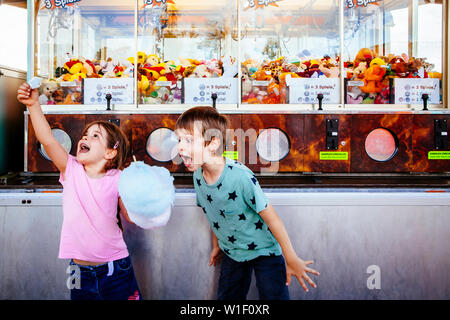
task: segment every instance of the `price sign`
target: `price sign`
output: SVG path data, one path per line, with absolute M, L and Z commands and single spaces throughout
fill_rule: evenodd
M 212 105 L 213 102 L 211 97 L 212 93 L 216 93 L 217 97 L 216 104 L 238 104 L 238 78 L 227 78 L 221 77 L 219 78 L 188 78 L 184 79 L 185 89 L 185 104 Z
M 133 86 L 133 78 L 126 78 L 120 79 L 113 78 L 109 79 L 103 78 L 87 78 L 83 79 L 84 91 L 84 104 L 88 105 L 97 104 L 102 104 L 107 102 L 105 97 L 108 93 L 112 95 L 111 104 L 133 104 L 133 95 L 134 91 Z
M 335 104 L 340 103 L 340 83 L 338 78 L 291 78 L 286 80 L 289 87 L 289 103 L 294 104 L 305 104 L 318 103 L 317 96 L 320 92 L 323 96 L 322 103 Z
M 418 78 L 396 78 L 394 82 L 395 94 L 395 104 L 423 104 L 422 94 L 428 94 L 429 98 L 427 103 L 434 104 L 440 104 L 440 84 L 439 79 L 429 78 L 422 79 Z

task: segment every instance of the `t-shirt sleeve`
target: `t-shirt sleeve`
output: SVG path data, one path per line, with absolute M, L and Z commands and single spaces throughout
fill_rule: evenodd
M 64 187 L 65 182 L 70 178 L 72 174 L 74 169 L 73 168 L 76 164 L 76 158 L 73 156 L 69 154 L 68 155 L 68 159 L 64 175 L 61 172 L 60 174 L 59 181 L 62 185 Z
M 265 209 L 268 206 L 269 202 L 266 196 L 262 190 L 260 185 L 258 181 L 254 175 L 249 172 L 245 172 L 241 177 L 241 183 L 243 191 L 244 199 L 245 203 L 251 208 L 258 213 Z

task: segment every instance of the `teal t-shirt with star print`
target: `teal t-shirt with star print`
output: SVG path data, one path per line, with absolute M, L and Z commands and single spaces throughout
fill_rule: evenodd
M 280 255 L 282 252 L 279 244 L 270 231 L 259 213 L 266 208 L 269 203 L 252 171 L 239 162 L 227 158 L 224 169 L 219 179 L 213 184 L 207 184 L 203 177 L 202 168 L 195 171 L 193 176 L 198 206 L 202 208 L 218 240 L 219 246 L 229 257 L 239 262 L 251 260 L 259 256 Z

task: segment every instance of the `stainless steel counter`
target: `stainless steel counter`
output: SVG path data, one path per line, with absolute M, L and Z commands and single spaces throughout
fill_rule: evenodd
M 265 192 L 283 221 L 296 251 L 301 258 L 315 261 L 313 267 L 322 274 L 314 278 L 318 287 L 305 294 L 294 278 L 290 288 L 291 299 L 450 299 L 450 189 L 385 189 L 342 188 L 266 189 Z M 69 292 L 66 286 L 68 261 L 57 259 L 62 215 L 60 189 L 45 189 L 30 191 L 9 189 L 0 191 L 0 299 L 69 299 Z M 215 299 L 220 268 L 208 267 L 211 239 L 210 227 L 202 211 L 195 204 L 195 194 L 192 189 L 178 189 L 171 218 L 167 226 L 153 230 L 144 230 L 124 222 L 124 236 L 130 252 L 142 294 L 145 299 Z M 248 299 L 258 299 L 258 293 L 253 279 Z

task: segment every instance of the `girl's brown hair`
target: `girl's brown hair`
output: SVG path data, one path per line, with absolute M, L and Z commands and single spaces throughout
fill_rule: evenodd
M 82 137 L 87 134 L 88 129 L 94 125 L 99 125 L 106 131 L 107 135 L 106 138 L 105 136 L 107 148 L 112 149 L 116 149 L 117 153 L 115 157 L 107 162 L 105 166 L 104 170 L 107 171 L 111 169 L 123 169 L 125 165 L 129 150 L 129 143 L 127 138 L 122 129 L 113 123 L 109 121 L 101 120 L 97 120 L 99 121 L 94 121 L 86 125 L 85 129 L 83 130 Z
M 185 129 L 192 133 L 194 132 L 194 127 L 196 123 L 198 125 L 202 135 L 207 143 L 215 136 L 214 131 L 219 131 L 222 137 L 215 137 L 220 139 L 221 145 L 219 150 L 222 150 L 226 140 L 226 131 L 229 127 L 230 123 L 227 117 L 219 113 L 215 108 L 206 106 L 200 106 L 198 107 L 194 107 L 184 112 L 177 120 L 175 127 L 175 129 Z

